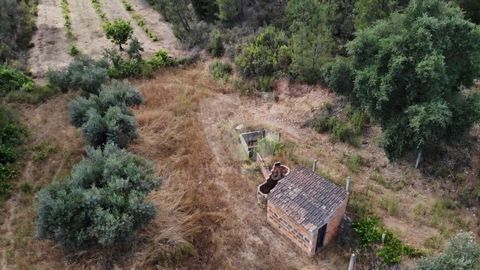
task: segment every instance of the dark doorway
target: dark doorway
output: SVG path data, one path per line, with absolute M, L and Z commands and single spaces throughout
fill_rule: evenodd
M 325 224 L 319 229 L 317 239 L 316 246 L 316 250 L 318 250 L 322 247 L 323 247 L 325 235 L 326 233 L 327 224 Z

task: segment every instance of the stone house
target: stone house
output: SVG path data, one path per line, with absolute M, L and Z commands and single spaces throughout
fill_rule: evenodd
M 327 180 L 323 177 L 308 169 L 303 167 L 299 167 L 294 169 L 287 175 L 276 183 L 275 187 L 267 194 L 267 219 L 270 224 L 299 247 L 311 257 L 323 247 L 332 241 L 338 232 L 344 217 L 348 198 L 348 191 Z

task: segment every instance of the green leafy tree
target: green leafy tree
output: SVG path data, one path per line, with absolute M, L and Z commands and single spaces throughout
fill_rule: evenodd
M 287 42 L 288 40 L 284 32 L 272 27 L 266 27 L 259 31 L 259 33 L 247 44 L 242 47 L 242 50 L 235 60 L 237 66 L 242 74 L 247 77 L 262 76 L 271 76 L 279 70 L 278 53 L 282 46 L 287 46 Z
M 124 20 L 118 19 L 114 20 L 105 24 L 104 28 L 107 38 L 111 40 L 114 44 L 119 45 L 119 49 L 123 51 L 122 45 L 127 43 L 127 42 L 131 37 L 133 33 L 133 29 L 129 22 Z
M 137 123 L 127 106 L 137 105 L 143 103 L 143 98 L 139 91 L 132 86 L 127 82 L 121 82 L 115 81 L 107 86 L 103 86 L 98 96 L 92 94 L 89 98 L 81 97 L 73 100 L 70 104 L 70 118 L 73 125 L 81 128 L 84 135 L 88 143 L 92 146 L 96 147 L 105 145 L 109 141 L 113 142 L 120 147 L 126 147 L 133 139 L 137 138 Z
M 324 64 L 330 60 L 332 54 L 335 49 L 335 44 L 325 24 L 326 12 L 325 6 L 316 0 L 302 0 L 300 1 L 289 1 L 286 8 L 286 14 L 290 26 L 288 31 L 292 34 L 289 42 L 289 46 L 291 50 L 291 62 L 288 69 L 290 76 L 295 80 L 310 83 L 316 83 L 321 77 L 321 69 Z
M 451 269 L 460 270 L 480 270 L 480 245 L 475 242 L 475 238 L 472 233 L 460 233 L 451 239 L 443 253 L 435 257 L 428 257 L 421 259 L 417 266 L 416 265 L 415 270 L 453 270 Z
M 372 24 L 378 20 L 387 18 L 392 12 L 398 11 L 404 8 L 408 5 L 409 1 L 407 0 L 357 0 L 355 4 L 355 27 L 357 31 L 364 29 Z
M 332 35 L 340 48 L 344 45 L 349 41 L 353 39 L 355 30 L 354 24 L 355 14 L 355 4 L 356 0 L 328 0 L 327 19 L 327 24 Z
M 352 64 L 350 59 L 341 58 L 337 58 L 336 61 L 330 63 L 326 65 L 323 70 L 323 78 L 328 87 L 334 91 L 345 95 L 349 95 L 353 92 L 354 84 L 354 74 Z
M 75 251 L 95 247 L 111 247 L 118 244 L 124 243 L 132 238 L 135 231 L 147 224 L 155 216 L 155 207 L 145 200 L 149 192 L 160 184 L 160 179 L 155 176 L 151 163 L 137 156 L 119 148 L 114 143 L 108 143 L 103 150 L 91 148 L 87 151 L 87 157 L 74 167 L 70 177 L 66 182 L 52 184 L 43 189 L 38 193 L 37 222 L 37 233 L 42 238 L 57 241 L 66 249 Z
M 387 20 L 380 21 L 371 27 L 359 32 L 357 38 L 349 44 L 349 51 L 353 57 L 353 64 L 355 75 L 355 84 L 354 91 L 360 102 L 366 107 L 373 118 L 380 122 L 383 129 L 382 145 L 390 158 L 398 158 L 410 150 L 422 151 L 425 147 L 459 139 L 480 119 L 480 98 L 478 94 L 460 90 L 472 86 L 474 79 L 480 75 L 480 32 L 477 26 L 466 20 L 459 9 L 441 0 L 412 0 L 404 13 L 391 15 Z

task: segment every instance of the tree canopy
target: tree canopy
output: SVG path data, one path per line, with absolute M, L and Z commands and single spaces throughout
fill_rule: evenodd
M 355 73 L 355 82 L 354 93 L 362 105 L 366 107 L 373 118 L 379 121 L 383 129 L 383 137 L 382 144 L 390 158 L 402 156 L 408 150 L 421 150 L 426 146 L 440 143 L 465 134 L 473 124 L 480 119 L 480 99 L 478 94 L 461 90 L 471 86 L 480 73 L 480 30 L 476 25 L 465 19 L 460 9 L 441 0 L 413 0 L 402 14 L 394 13 L 388 19 L 381 21 L 358 33 L 356 38 L 348 46 L 349 52 L 352 56 Z

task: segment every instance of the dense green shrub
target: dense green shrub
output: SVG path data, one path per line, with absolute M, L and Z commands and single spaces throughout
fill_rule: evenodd
M 278 61 L 278 51 L 283 46 L 287 46 L 287 38 L 285 33 L 272 27 L 266 27 L 259 32 L 250 42 L 242 46 L 240 54 L 236 57 L 235 62 L 241 73 L 246 77 L 263 76 L 272 76 L 279 70 Z
M 70 119 L 72 124 L 77 127 L 80 127 L 88 143 L 95 147 L 102 146 L 109 141 L 113 142 L 120 147 L 125 147 L 134 139 L 138 137 L 137 128 L 137 123 L 131 112 L 129 111 L 128 106 L 137 105 L 143 103 L 143 98 L 140 92 L 127 82 L 122 82 L 114 81 L 109 85 L 103 85 L 98 96 L 92 94 L 89 98 L 79 97 L 73 100 L 70 104 Z
M 349 95 L 353 92 L 354 84 L 354 76 L 353 69 L 351 63 L 348 59 L 338 58 L 335 61 L 325 65 L 323 69 L 323 79 L 327 86 L 335 92 L 345 95 Z
M 107 72 L 108 66 L 108 62 L 102 59 L 100 60 L 95 60 L 85 55 L 81 55 L 74 58 L 73 62 L 64 70 L 54 71 L 49 71 L 47 75 L 50 84 L 58 88 L 62 91 L 67 91 L 71 89 L 79 89 L 89 93 L 97 94 L 101 85 L 108 80 L 108 76 Z
M 5 95 L 11 92 L 22 90 L 28 91 L 33 89 L 35 85 L 32 79 L 21 72 L 15 69 L 5 65 L 0 65 L 0 96 Z
M 160 49 L 146 62 L 150 65 L 151 65 L 154 70 L 158 70 L 160 68 L 165 67 L 172 66 L 176 63 L 175 62 L 168 54 L 165 50 L 161 49 Z
M 16 176 L 17 172 L 15 167 L 15 163 L 20 157 L 19 147 L 23 142 L 27 134 L 27 130 L 19 121 L 17 116 L 10 110 L 1 105 L 0 106 L 0 199 L 7 197 L 12 186 L 10 180 Z
M 227 81 L 232 72 L 232 68 L 230 64 L 220 61 L 216 60 L 211 63 L 209 67 L 209 72 L 213 78 L 217 80 L 220 80 Z
M 207 46 L 207 50 L 209 54 L 215 57 L 220 57 L 224 54 L 224 50 L 223 39 L 220 31 L 219 30 L 215 30 L 211 32 L 209 41 Z
M 129 22 L 124 20 L 118 19 L 113 21 L 109 22 L 104 25 L 104 30 L 108 39 L 110 39 L 114 44 L 118 45 L 120 50 L 123 50 L 122 45 L 126 44 L 127 42 L 131 37 L 133 33 L 133 29 Z
M 145 201 L 147 194 L 161 182 L 155 176 L 151 163 L 110 143 L 103 150 L 91 148 L 87 151 L 87 157 L 74 167 L 70 177 L 66 182 L 53 184 L 43 189 L 38 193 L 37 222 L 38 237 L 57 241 L 65 248 L 69 250 L 79 250 L 94 247 L 109 247 L 124 243 L 132 238 L 135 231 L 147 224 L 155 216 L 155 209 L 153 205 Z
M 354 40 L 348 45 L 349 51 L 352 56 L 355 79 L 354 94 L 368 111 L 370 116 L 381 124 L 383 131 L 382 145 L 390 159 L 398 158 L 410 151 L 421 152 L 428 147 L 462 139 L 472 126 L 480 120 L 480 95 L 460 91 L 473 85 L 474 79 L 480 77 L 480 32 L 477 26 L 466 20 L 460 9 L 441 0 L 412 0 L 403 13 L 394 13 L 387 19 L 378 22 L 371 27 L 359 32 Z
M 412 257 L 418 257 L 422 255 L 422 252 L 416 249 L 402 243 L 401 240 L 385 228 L 378 217 L 374 216 L 366 216 L 368 217 L 363 217 L 353 222 L 352 227 L 358 239 L 360 246 L 364 249 L 373 249 L 376 251 L 376 255 L 380 258 L 385 265 L 394 265 L 400 263 L 403 256 Z
M 459 233 L 450 240 L 445 250 L 439 256 L 422 258 L 418 263 L 418 265 L 414 268 L 417 270 L 448 270 L 452 269 L 461 270 L 476 270 L 480 269 L 480 245 L 474 241 L 476 241 L 474 235 L 471 233 Z
M 226 23 L 230 23 L 236 19 L 239 15 L 239 4 L 242 4 L 235 0 L 216 0 L 218 8 L 218 17 L 221 21 Z

